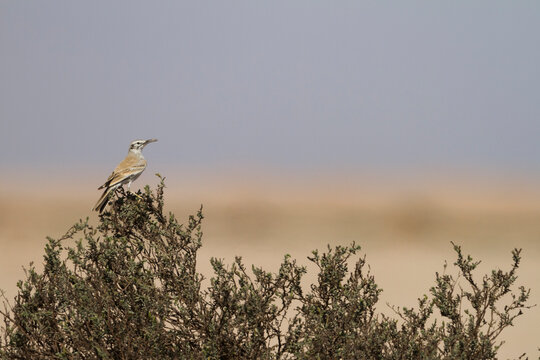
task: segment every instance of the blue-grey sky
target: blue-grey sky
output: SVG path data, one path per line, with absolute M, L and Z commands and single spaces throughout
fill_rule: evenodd
M 537 172 L 540 168 L 540 2 L 536 1 L 243 1 L 0 1 L 0 147 L 2 168 L 48 166 L 58 168 L 106 166 L 109 170 L 125 155 L 129 142 L 136 138 L 159 138 L 144 152 L 153 162 L 178 167 L 219 167 L 251 165 L 287 169 L 342 169 L 360 172 L 365 169 L 447 168 Z

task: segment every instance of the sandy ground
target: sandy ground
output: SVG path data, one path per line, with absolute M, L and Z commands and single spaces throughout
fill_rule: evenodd
M 445 260 L 451 264 L 455 258 L 450 241 L 462 245 L 463 249 L 482 262 L 481 271 L 509 267 L 512 247 L 523 248 L 523 261 L 517 282 L 533 289 L 531 303 L 540 303 L 540 187 L 526 181 L 493 182 L 488 180 L 402 179 L 389 178 L 384 181 L 378 178 L 297 176 L 285 180 L 277 176 L 209 176 L 192 175 L 179 177 L 172 176 L 167 182 L 167 207 L 181 219 L 185 219 L 203 204 L 205 213 L 203 247 L 199 254 L 200 271 L 209 276 L 209 257 L 225 258 L 229 262 L 237 255 L 241 255 L 247 264 L 256 263 L 270 270 L 276 269 L 286 252 L 305 264 L 312 249 L 356 241 L 361 245 L 377 282 L 384 290 L 379 309 L 388 313 L 387 303 L 400 306 L 415 306 L 417 298 L 427 293 L 433 284 L 436 271 L 442 271 Z M 99 195 L 95 187 L 103 179 L 88 177 L 83 181 L 59 178 L 22 183 L 9 182 L 7 177 L 0 179 L 0 286 L 11 299 L 16 293 L 16 281 L 24 276 L 22 267 L 33 261 L 41 265 L 45 236 L 59 237 L 75 222 L 88 216 L 94 224 L 98 217 L 89 211 Z M 540 342 L 540 308 L 535 307 L 502 334 L 506 343 L 500 351 L 501 359 L 517 357 L 525 352 L 535 359 Z M 151 174 L 143 174 L 137 185 L 158 183 Z

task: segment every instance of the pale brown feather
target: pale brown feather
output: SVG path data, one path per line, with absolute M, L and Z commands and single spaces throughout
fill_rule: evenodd
M 131 176 L 142 172 L 146 168 L 147 162 L 143 157 L 142 159 L 131 153 L 129 153 L 126 157 L 115 169 L 104 184 L 97 189 L 101 189 L 113 186 L 125 180 Z
M 109 188 L 107 188 L 103 193 L 95 205 L 92 209 L 92 211 L 97 211 L 100 213 L 102 212 L 106 205 L 108 201 L 109 195 L 112 191 L 115 188 L 113 187 Z
M 139 175 L 145 170 L 147 163 L 145 159 L 130 152 L 126 157 L 115 169 L 104 184 L 97 189 L 105 189 L 98 201 L 92 210 L 97 211 L 101 213 L 105 207 L 108 201 L 109 195 L 112 191 L 124 183 L 129 181 L 130 179 Z

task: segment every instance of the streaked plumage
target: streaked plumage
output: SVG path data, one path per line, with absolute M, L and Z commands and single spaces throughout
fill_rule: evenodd
M 151 139 L 147 140 L 136 140 L 131 143 L 128 154 L 126 157 L 115 169 L 104 184 L 97 189 L 105 189 L 102 195 L 92 210 L 102 212 L 108 202 L 109 194 L 119 187 L 127 183 L 129 191 L 132 182 L 138 178 L 145 169 L 147 163 L 142 154 L 142 149 L 149 143 L 157 141 L 157 139 Z

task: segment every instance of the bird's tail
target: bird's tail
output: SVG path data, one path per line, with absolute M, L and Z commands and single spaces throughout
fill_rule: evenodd
M 116 187 L 106 188 L 105 190 L 95 205 L 92 210 L 94 211 L 98 211 L 98 213 L 101 213 L 107 204 L 109 197 L 109 195 L 115 188 Z

